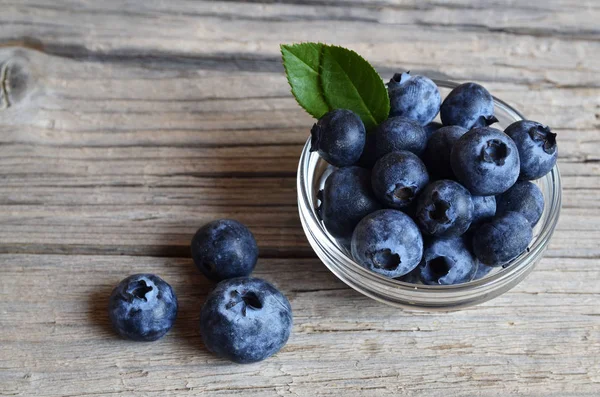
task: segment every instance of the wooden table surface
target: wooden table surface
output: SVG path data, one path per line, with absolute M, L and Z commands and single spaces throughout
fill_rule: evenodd
M 468 1 L 368 0 L 197 1 L 185 0 L 88 1 L 72 0 L 0 0 L 0 351 L 0 396 L 254 396 L 287 395 L 310 396 L 535 396 L 600 395 L 600 2 L 593 0 Z M 475 80 L 534 120 L 546 122 L 559 134 L 560 164 L 564 184 L 562 216 L 548 252 L 531 276 L 509 293 L 475 308 L 447 314 L 408 313 L 374 302 L 343 285 L 318 261 L 305 239 L 297 214 L 295 180 L 298 158 L 312 122 L 291 97 L 280 62 L 279 43 L 318 40 L 350 47 L 369 59 L 386 79 L 397 69 L 460 81 Z M 275 282 L 292 301 L 295 323 L 290 341 L 279 354 L 259 364 L 240 366 L 215 358 L 204 349 L 198 330 L 199 309 L 211 286 L 195 269 L 189 257 L 189 240 L 199 225 L 222 216 L 244 221 L 255 233 L 262 253 L 255 274 Z M 173 285 L 180 299 L 180 314 L 173 330 L 161 342 L 135 343 L 119 340 L 110 329 L 106 312 L 107 297 L 118 280 L 137 272 L 156 272 Z

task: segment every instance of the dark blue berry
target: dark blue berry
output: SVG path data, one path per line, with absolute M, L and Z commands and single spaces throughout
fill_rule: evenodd
M 521 161 L 520 166 L 520 179 L 531 180 L 538 179 L 550 172 L 556 163 L 558 154 L 556 139 L 556 134 L 551 132 L 550 128 L 534 121 L 522 120 L 514 123 L 505 129 L 505 133 L 513 139 L 518 149 Z
M 491 221 L 480 226 L 474 234 L 473 239 L 473 250 L 477 258 L 486 265 L 491 266 L 502 266 L 518 256 L 526 250 L 533 237 L 531 225 L 524 216 L 515 212 L 507 212 L 498 216 Z
M 502 214 L 509 211 L 518 212 L 526 218 L 532 226 L 535 226 L 541 217 L 544 207 L 544 198 L 542 193 L 538 186 L 528 181 L 517 181 L 510 189 L 497 197 L 498 214 Z
M 384 205 L 392 208 L 401 209 L 407 207 L 414 201 L 421 190 L 425 187 L 429 180 L 427 171 L 425 166 L 419 158 L 413 153 L 406 151 L 396 151 L 388 154 L 381 158 L 373 167 L 371 180 L 373 189 L 375 195 Z
M 343 109 L 337 109 L 331 111 L 323 116 L 311 129 L 311 152 L 317 151 L 322 158 L 329 163 L 337 167 L 349 166 L 358 161 L 365 146 L 366 132 L 364 125 L 358 115 L 349 110 Z
M 396 279 L 403 282 L 413 284 L 419 284 L 421 283 L 420 276 L 420 270 L 419 266 L 417 266 L 410 272 L 400 277 L 397 277 Z
M 487 221 L 491 219 L 495 216 L 496 212 L 496 201 L 495 196 L 472 196 L 474 207 L 472 226 Z
M 442 103 L 440 110 L 441 121 L 445 125 L 457 125 L 470 130 L 471 128 L 487 126 L 498 121 L 494 115 L 494 104 L 492 96 L 485 88 L 478 84 L 474 83 L 465 83 L 458 86 L 451 91 Z
M 460 236 L 467 231 L 473 219 L 474 206 L 469 191 L 457 182 L 450 180 L 438 180 L 428 185 L 421 194 L 418 200 L 417 205 L 416 220 L 423 232 L 429 235 L 440 237 Z
M 438 122 L 432 122 L 430 123 L 429 123 L 423 127 L 425 131 L 428 138 L 429 139 L 433 133 L 442 127 L 444 125 Z
M 286 297 L 272 285 L 261 279 L 245 277 L 240 277 L 220 282 L 208 296 L 202 308 L 200 318 L 200 329 L 205 346 L 218 356 L 237 363 L 251 363 L 263 360 L 279 351 L 286 343 L 291 332 L 292 324 L 292 309 Z
M 236 220 L 222 219 L 210 222 L 199 229 L 192 239 L 191 248 L 192 257 L 199 270 L 208 278 L 216 281 L 248 275 L 254 270 L 258 257 L 258 248 L 254 236 L 247 227 Z
M 493 268 L 494 267 L 488 266 L 478 261 L 478 265 L 477 270 L 474 275 L 472 280 L 477 280 L 482 278 L 489 274 Z
M 468 131 L 460 126 L 447 126 L 440 128 L 431 135 L 427 143 L 427 146 L 422 157 L 425 164 L 430 174 L 440 178 L 454 178 L 450 162 L 450 157 L 453 145 L 459 138 Z
M 419 267 L 421 281 L 425 284 L 432 285 L 450 285 L 468 282 L 473 278 L 478 267 L 478 261 L 470 251 L 468 242 L 462 237 L 439 238 L 431 239 L 425 246 L 423 258 Z
M 439 111 L 441 102 L 441 96 L 438 88 L 432 80 L 426 77 L 417 75 L 412 76 L 409 72 L 395 74 L 388 84 L 388 91 L 390 99 L 390 116 L 393 117 L 399 116 L 408 118 L 417 121 L 420 125 L 425 125 L 432 121 Z
M 352 254 L 357 263 L 366 268 L 387 277 L 394 278 L 402 276 L 412 271 L 419 263 L 422 257 L 423 249 L 423 242 L 421 234 L 417 226 L 409 216 L 398 210 L 386 209 L 374 212 L 361 220 L 354 231 L 351 244 Z
M 391 152 L 401 150 L 409 151 L 419 155 L 424 151 L 427 141 L 427 135 L 422 126 L 413 120 L 401 117 L 392 117 L 380 124 L 375 131 L 376 137 L 376 154 L 378 159 Z
M 112 292 L 109 302 L 109 316 L 113 327 L 119 335 L 125 338 L 137 341 L 154 341 L 164 336 L 172 327 L 176 319 L 178 307 L 177 299 L 170 285 L 157 276 L 150 274 L 137 274 L 128 277 L 121 281 Z
M 381 205 L 377 200 L 372 190 L 371 183 L 371 171 L 355 166 L 337 169 L 327 178 L 323 189 L 319 196 L 321 204 L 318 210 L 328 232 L 338 239 L 345 239 L 349 241 L 358 222 L 367 215 L 377 210 L 381 209 Z
M 500 194 L 509 189 L 516 181 L 519 175 L 520 166 L 519 155 L 515 144 L 510 137 L 499 130 L 488 127 L 484 127 L 471 130 L 458 139 L 454 144 L 451 155 L 451 163 L 452 169 L 458 180 L 475 195 L 487 196 Z

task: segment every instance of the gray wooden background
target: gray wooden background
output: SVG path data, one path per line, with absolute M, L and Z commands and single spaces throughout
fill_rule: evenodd
M 337 0 L 228 1 L 154 0 L 0 0 L 0 395 L 5 396 L 375 396 L 535 396 L 600 395 L 600 2 L 596 0 L 501 1 Z M 319 262 L 305 240 L 297 215 L 295 181 L 298 157 L 313 122 L 292 99 L 280 65 L 279 43 L 318 40 L 350 47 L 371 61 L 386 79 L 398 68 L 459 81 L 475 80 L 531 118 L 549 124 L 559 135 L 564 192 L 562 217 L 548 253 L 531 276 L 511 292 L 479 307 L 450 314 L 407 313 L 373 302 L 343 285 Z M 199 309 L 211 285 L 195 270 L 188 254 L 189 240 L 197 227 L 218 217 L 233 217 L 247 224 L 256 235 L 262 252 L 256 275 L 273 281 L 289 296 L 296 323 L 289 344 L 273 358 L 250 366 L 233 365 L 207 354 L 198 332 Z M 156 272 L 174 286 L 182 306 L 176 326 L 165 339 L 148 345 L 118 340 L 110 330 L 105 310 L 108 295 L 117 281 L 134 272 Z

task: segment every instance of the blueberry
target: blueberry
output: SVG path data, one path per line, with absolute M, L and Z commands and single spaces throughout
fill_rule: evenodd
M 372 186 L 376 196 L 383 204 L 389 207 L 399 209 L 407 207 L 414 201 L 421 190 L 425 187 L 429 180 L 427 171 L 425 166 L 419 158 L 413 153 L 406 151 L 396 151 L 388 154 L 380 159 L 375 165 L 372 171 Z
M 354 231 L 351 244 L 352 255 L 361 266 L 387 277 L 394 278 L 402 276 L 412 271 L 419 263 L 422 257 L 423 249 L 423 242 L 421 234 L 417 226 L 409 216 L 398 210 L 386 209 L 374 212 L 361 220 Z
M 429 123 L 423 127 L 425 131 L 428 138 L 429 139 L 433 133 L 442 127 L 444 125 L 438 122 L 432 122 L 430 123 Z
M 496 200 L 495 196 L 472 196 L 474 207 L 472 226 L 476 225 L 489 220 L 495 216 L 496 212 Z
M 441 106 L 440 112 L 441 120 L 444 125 L 457 125 L 465 128 L 469 130 L 476 127 L 482 127 L 490 125 L 498 121 L 494 115 L 494 104 L 492 96 L 485 88 L 478 84 L 474 83 L 464 83 L 454 88 L 445 99 Z
M 509 211 L 518 212 L 526 218 L 532 226 L 535 226 L 541 217 L 544 207 L 544 198 L 542 193 L 538 186 L 528 181 L 517 181 L 509 190 L 497 197 L 498 213 L 502 214 Z
M 427 141 L 427 135 L 423 127 L 413 120 L 401 117 L 392 117 L 380 124 L 375 131 L 376 137 L 376 155 L 378 159 L 393 151 L 404 150 L 420 155 L 425 149 Z
M 429 172 L 439 178 L 454 178 L 450 163 L 450 157 L 452 148 L 455 142 L 468 131 L 460 126 L 447 126 L 440 128 L 431 135 L 427 143 L 427 146 L 422 158 Z
M 507 127 L 505 131 L 515 142 L 521 159 L 520 170 L 520 179 L 531 180 L 537 179 L 547 174 L 553 168 L 556 163 L 558 154 L 556 139 L 556 134 L 551 132 L 550 128 L 534 121 L 522 120 L 514 123 Z
M 292 311 L 289 302 L 285 296 L 272 285 L 262 279 L 245 277 L 239 277 L 220 282 L 208 296 L 202 308 L 200 318 L 200 329 L 205 346 L 218 356 L 239 363 L 251 363 L 263 360 L 279 351 L 286 343 L 291 332 L 292 322 Z
M 381 209 L 381 205 L 377 200 L 372 190 L 370 171 L 356 166 L 337 169 L 327 179 L 323 189 L 319 194 L 321 204 L 318 209 L 319 214 L 330 234 L 339 239 L 350 240 L 353 231 L 359 221 L 367 215 L 377 210 Z
M 507 263 L 519 255 L 526 250 L 533 237 L 532 229 L 530 224 L 525 217 L 518 213 L 514 212 L 507 212 L 486 223 L 482 224 L 474 234 L 473 241 L 473 250 L 477 258 L 486 265 L 491 266 L 501 266 Z
M 343 109 L 335 109 L 324 115 L 311 129 L 311 152 L 318 151 L 319 155 L 326 161 L 332 165 L 339 167 L 351 165 L 358 161 L 365 145 L 366 133 L 365 127 L 358 115 L 349 110 Z
M 487 196 L 500 194 L 509 189 L 516 181 L 519 175 L 520 165 L 519 155 L 515 144 L 510 137 L 499 130 L 488 127 L 472 129 L 457 140 L 452 149 L 451 158 L 452 169 L 458 180 L 475 195 Z
M 424 251 L 423 258 L 419 267 L 421 280 L 424 284 L 433 285 L 451 285 L 471 281 L 478 267 L 478 261 L 470 251 L 468 245 L 470 244 L 462 237 L 438 238 L 433 239 L 426 244 Z
M 472 279 L 473 280 L 477 280 L 482 278 L 489 274 L 493 268 L 494 267 L 488 266 L 478 261 L 478 266 L 476 271 Z
M 109 300 L 109 316 L 113 327 L 119 335 L 125 338 L 137 341 L 154 341 L 160 339 L 170 330 L 174 323 L 177 315 L 178 305 L 177 299 L 170 285 L 154 274 L 136 274 L 128 277 L 121 281 L 113 290 Z
M 430 123 L 435 117 L 439 111 L 441 102 L 441 96 L 438 88 L 432 80 L 426 77 L 417 75 L 411 77 L 410 72 L 395 74 L 388 84 L 388 91 L 390 99 L 390 116 L 394 117 L 400 116 L 412 119 L 423 125 Z
M 428 185 L 421 194 L 418 200 L 417 205 L 416 219 L 423 232 L 429 235 L 440 237 L 448 237 L 461 235 L 467 231 L 473 219 L 474 207 L 471 196 L 468 190 L 458 183 L 451 180 L 438 180 Z
M 247 227 L 236 220 L 222 219 L 210 222 L 199 229 L 192 239 L 191 248 L 192 257 L 199 270 L 208 278 L 216 281 L 248 275 L 254 270 L 258 257 L 258 248 L 253 235 Z

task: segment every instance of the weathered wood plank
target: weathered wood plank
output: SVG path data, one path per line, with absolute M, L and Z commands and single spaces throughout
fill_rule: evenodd
M 80 256 L 1 255 L 2 273 L 0 280 L 0 321 L 4 329 L 0 336 L 0 383 L 3 395 L 78 396 L 99 394 L 169 396 L 204 393 L 211 395 L 270 395 L 333 396 L 343 392 L 352 395 L 415 395 L 443 393 L 455 396 L 466 395 L 475 390 L 481 395 L 511 394 L 536 395 L 593 395 L 600 386 L 600 347 L 597 297 L 600 292 L 598 284 L 588 282 L 600 276 L 596 260 L 544 259 L 530 277 L 511 292 L 478 308 L 447 314 L 407 313 L 378 304 L 345 287 L 316 259 L 297 259 L 261 260 L 255 274 L 275 282 L 289 297 L 295 314 L 294 332 L 287 346 L 276 356 L 262 363 L 246 366 L 228 364 L 211 356 L 202 345 L 197 326 L 200 305 L 211 286 L 186 259 Z M 105 306 L 110 290 L 123 277 L 134 272 L 155 272 L 172 284 L 178 294 L 181 310 L 176 326 L 164 340 L 151 344 L 126 342 L 117 339 L 109 329 Z
M 339 3 L 325 2 L 302 4 L 258 4 L 219 2 L 179 2 L 167 5 L 159 1 L 145 3 L 143 8 L 136 3 L 108 2 L 92 7 L 73 1 L 60 3 L 46 1 L 8 3 L 3 14 L 8 22 L 3 34 L 7 41 L 34 37 L 32 46 L 46 49 L 50 53 L 82 59 L 112 60 L 141 64 L 147 67 L 169 64 L 179 69 L 186 65 L 196 68 L 204 63 L 223 68 L 223 60 L 242 68 L 265 69 L 264 60 L 272 66 L 277 64 L 279 42 L 322 40 L 353 47 L 374 63 L 439 71 L 442 64 L 444 74 L 460 79 L 510 81 L 521 80 L 537 84 L 552 83 L 564 85 L 596 85 L 598 34 L 595 16 L 597 8 L 593 1 L 577 2 L 576 6 L 557 3 L 546 7 L 541 1 L 532 6 L 521 6 L 514 2 L 490 2 L 477 8 L 467 3 L 380 2 L 373 4 L 362 2 Z M 343 35 L 331 31 L 330 20 L 335 20 Z M 69 18 L 70 24 L 52 23 Z
M 385 396 L 488 396 L 517 394 L 535 396 L 596 396 L 600 390 L 598 284 L 600 201 L 600 85 L 597 77 L 600 70 L 600 7 L 597 1 L 426 1 L 406 0 L 158 1 L 0 0 L 0 225 L 0 361 L 0 395 L 81 396 L 87 395 L 152 396 L 214 395 Z M 515 290 L 480 307 L 449 314 L 406 313 L 377 304 L 342 285 L 313 255 L 299 225 L 296 207 L 295 174 L 299 154 L 313 120 L 296 106 L 283 76 L 279 58 L 279 42 L 329 41 L 353 48 L 373 62 L 386 80 L 394 71 L 406 69 L 440 78 L 478 81 L 531 118 L 547 123 L 559 133 L 564 208 L 554 239 L 535 272 Z M 284 350 L 270 360 L 251 366 L 230 365 L 209 355 L 202 346 L 197 327 L 199 308 L 210 286 L 187 260 L 190 237 L 198 226 L 217 217 L 234 217 L 251 226 L 262 250 L 257 275 L 275 281 L 290 298 L 295 312 L 294 335 Z M 176 327 L 161 343 L 133 344 L 116 339 L 108 327 L 104 305 L 113 285 L 128 274 L 143 271 L 159 273 L 177 289 L 182 307 Z

